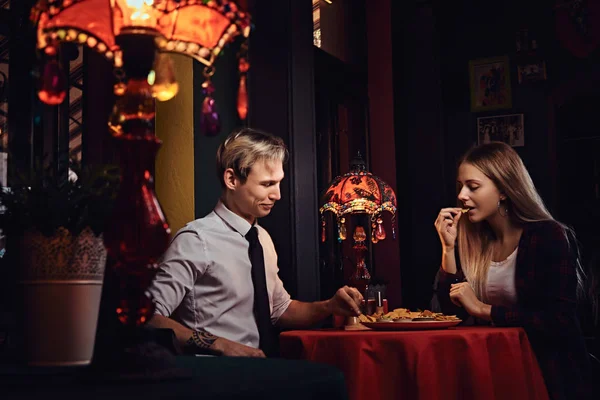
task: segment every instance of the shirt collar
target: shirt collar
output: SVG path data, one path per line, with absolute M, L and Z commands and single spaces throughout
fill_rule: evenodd
M 220 199 L 214 209 L 214 211 L 223 221 L 240 234 L 245 237 L 250 230 L 253 226 L 258 226 L 258 224 L 251 225 L 250 223 L 240 216 L 236 214 L 226 207 Z

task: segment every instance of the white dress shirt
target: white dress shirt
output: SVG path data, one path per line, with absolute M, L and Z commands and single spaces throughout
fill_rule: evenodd
M 252 225 L 244 219 L 230 211 L 220 200 L 214 210 L 206 216 L 191 222 L 177 232 L 164 256 L 157 273 L 148 291 L 148 295 L 152 298 L 156 308 L 155 313 L 171 318 L 194 330 L 203 329 L 215 335 L 255 348 L 259 347 L 259 336 L 256 321 L 253 313 L 254 291 L 251 275 L 251 263 L 249 257 L 249 243 L 245 237 Z M 277 255 L 271 238 L 264 228 L 254 225 L 258 228 L 259 238 L 264 253 L 267 288 L 271 311 L 271 320 L 274 325 L 291 303 L 291 299 L 278 276 Z

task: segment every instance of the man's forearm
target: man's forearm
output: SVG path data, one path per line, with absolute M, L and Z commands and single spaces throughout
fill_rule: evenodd
M 193 354 L 204 354 L 230 356 L 255 357 L 266 357 L 261 350 L 229 340 L 225 338 L 216 336 L 206 331 L 201 329 L 194 331 L 171 319 L 160 315 L 154 315 L 147 324 L 157 328 L 168 328 L 174 331 L 178 341 L 186 353 Z
M 309 303 L 293 300 L 278 321 L 278 326 L 289 329 L 296 328 L 305 328 L 320 322 L 331 314 L 331 310 L 329 304 L 330 300 Z
M 195 331 L 186 327 L 170 318 L 155 314 L 147 324 L 156 328 L 168 328 L 173 330 L 178 342 L 186 353 L 209 353 L 213 354 L 217 351 L 213 350 L 213 345 L 218 338 L 218 337 L 203 330 L 199 330 Z

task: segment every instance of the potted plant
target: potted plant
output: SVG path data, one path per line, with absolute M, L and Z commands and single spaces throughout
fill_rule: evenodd
M 120 177 L 116 167 L 108 166 L 83 168 L 73 163 L 67 172 L 37 164 L 31 174 L 17 176 L 12 179 L 10 188 L 2 188 L 0 195 L 0 228 L 6 237 L 6 256 L 5 265 L 17 266 L 15 275 L 22 308 L 18 312 L 23 328 L 22 338 L 24 355 L 30 365 L 85 365 L 91 362 L 94 344 L 106 257 L 102 234 L 116 194 Z

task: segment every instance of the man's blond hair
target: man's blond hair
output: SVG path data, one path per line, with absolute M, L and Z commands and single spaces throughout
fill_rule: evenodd
M 225 169 L 232 168 L 236 176 L 240 179 L 242 183 L 245 183 L 253 165 L 262 160 L 271 160 L 280 161 L 283 163 L 287 162 L 288 151 L 282 139 L 271 134 L 250 128 L 242 128 L 231 133 L 223 143 L 219 147 L 217 151 L 216 158 L 217 174 L 222 187 L 225 187 L 224 176 Z

